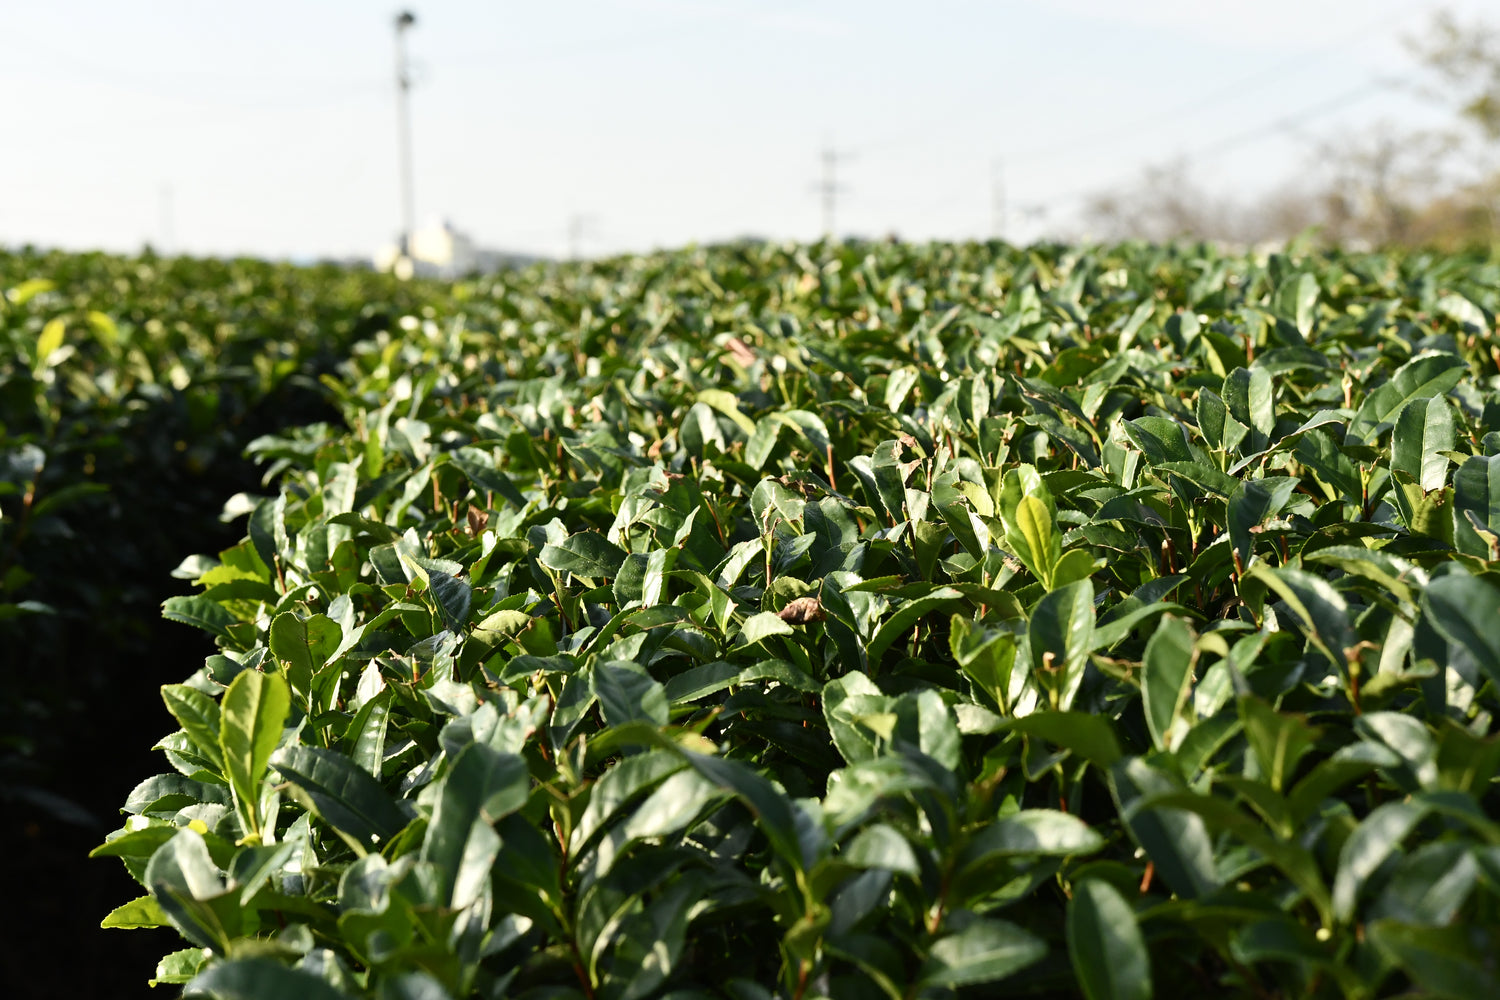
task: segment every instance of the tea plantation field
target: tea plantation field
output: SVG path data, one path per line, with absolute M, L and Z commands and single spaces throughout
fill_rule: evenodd
M 92 916 L 119 936 L 158 934 L 164 956 L 134 973 L 192 997 L 566 998 L 1269 997 L 1488 996 L 1500 988 L 1500 696 L 1500 265 L 1483 256 L 1316 253 L 1232 256 L 1207 247 L 733 246 L 543 268 L 449 286 L 388 284 L 376 276 L 282 269 L 269 281 L 181 261 L 139 280 L 174 319 L 181 342 L 153 338 L 151 306 L 69 303 L 52 273 L 77 261 L 33 258 L 27 280 L 5 280 L 0 550 L 25 553 L 4 585 L 7 650 L 40 650 L 101 566 L 159 598 L 175 645 L 123 686 L 160 698 L 152 729 L 131 731 L 152 762 L 113 790 L 125 813 L 93 851 L 101 881 L 120 863 L 138 885 Z M 139 432 L 127 481 L 229 468 L 242 446 L 262 475 L 207 495 L 146 488 L 129 495 L 176 579 L 126 572 L 110 550 L 81 565 L 62 553 L 94 536 L 91 522 L 39 541 L 46 515 L 121 494 L 74 444 Z M 223 539 L 187 528 L 223 517 Z

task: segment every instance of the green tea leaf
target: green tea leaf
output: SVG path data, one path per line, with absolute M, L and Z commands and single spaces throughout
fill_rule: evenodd
M 1273 791 L 1280 793 L 1296 771 L 1300 759 L 1313 746 L 1319 735 L 1317 730 L 1298 717 L 1278 711 L 1258 698 L 1247 694 L 1239 699 L 1239 712 L 1247 738 L 1259 764 L 1262 775 Z
M 548 568 L 591 579 L 609 579 L 615 577 L 626 557 L 626 553 L 603 536 L 595 532 L 582 532 L 567 537 L 561 543 L 545 545 L 537 556 L 539 562 Z
M 1303 570 L 1287 566 L 1272 568 L 1257 562 L 1247 575 L 1264 582 L 1281 597 L 1296 615 L 1311 644 L 1321 649 L 1332 665 L 1342 670 L 1346 664 L 1345 650 L 1353 646 L 1347 601 L 1325 580 Z
M 1086 879 L 1075 884 L 1068 904 L 1066 925 L 1068 949 L 1074 971 L 1088 1000 L 1149 1000 L 1153 996 L 1150 956 L 1134 911 L 1117 889 L 1101 879 Z
M 794 629 L 776 613 L 767 611 L 750 616 L 743 625 L 740 633 L 741 643 L 747 647 L 759 643 L 772 636 L 793 634 Z
M 893 712 L 895 700 L 883 694 L 877 685 L 862 672 L 852 671 L 831 681 L 823 688 L 822 697 L 824 717 L 832 740 L 845 760 L 852 764 L 872 759 L 878 755 L 881 747 L 889 744 L 890 736 L 897 719 Z M 878 719 L 885 719 L 884 735 L 873 722 Z
M 222 639 L 229 639 L 229 626 L 236 624 L 239 620 L 220 604 L 201 596 L 169 597 L 162 605 L 162 617 L 194 626 L 209 632 Z
M 876 629 L 866 648 L 867 661 L 873 670 L 879 665 L 884 654 L 898 639 L 910 633 L 914 625 L 925 616 L 951 606 L 955 602 L 962 599 L 962 593 L 950 587 L 935 587 L 927 594 L 904 601 Z
M 1346 839 L 1340 852 L 1332 899 L 1335 916 L 1343 922 L 1353 919 L 1358 895 L 1365 882 L 1428 813 L 1427 807 L 1419 802 L 1395 801 L 1385 803 L 1374 808 Z
M 1147 416 L 1124 422 L 1125 429 L 1130 438 L 1143 453 L 1150 464 L 1156 465 L 1168 462 L 1190 463 L 1195 460 L 1183 426 L 1176 421 L 1161 417 Z
M 153 987 L 160 984 L 184 984 L 190 981 L 202 968 L 206 961 L 204 950 L 200 948 L 189 948 L 170 953 L 162 958 L 158 963 L 153 977 L 147 984 Z
M 246 670 L 236 677 L 224 694 L 221 708 L 220 749 L 227 778 L 234 793 L 236 807 L 246 836 L 258 837 L 260 833 L 259 792 L 272 753 L 281 737 L 283 724 L 290 709 L 290 696 L 286 681 L 279 675 Z
M 220 749 L 220 706 L 211 697 L 187 685 L 164 685 L 161 689 L 163 699 L 168 709 L 187 732 L 200 752 L 212 762 L 222 776 L 224 770 L 223 761 Z
M 1037 962 L 1046 954 L 1047 948 L 1043 941 L 1019 927 L 1006 921 L 980 918 L 973 921 L 963 931 L 941 938 L 932 945 L 919 975 L 922 987 L 952 988 L 1003 979 Z
M 986 858 L 1001 856 L 1068 856 L 1094 853 L 1105 846 L 1106 840 L 1082 820 L 1065 812 L 1047 809 L 1023 809 L 1017 812 L 1001 816 L 973 837 L 964 855 L 967 865 Z
M 226 896 L 225 887 L 202 837 L 192 829 L 182 829 L 153 855 L 145 870 L 144 881 L 172 925 L 189 940 L 222 954 L 226 953 L 230 941 L 239 933 L 242 916 L 237 900 Z M 215 906 L 216 900 L 229 904 Z
M 1423 616 L 1443 637 L 1465 651 L 1493 682 L 1500 685 L 1500 615 L 1495 614 L 1500 605 L 1500 588 L 1482 579 L 1455 572 L 1432 582 L 1422 592 Z
M 1115 763 L 1109 770 L 1110 787 L 1120 813 L 1132 837 L 1153 861 L 1163 880 L 1180 896 L 1196 899 L 1220 887 L 1221 879 L 1214 861 L 1213 845 L 1203 820 L 1195 814 L 1172 808 L 1157 808 L 1140 805 L 1145 799 L 1178 791 L 1177 785 L 1163 772 L 1136 758 L 1128 758 Z
M 1159 751 L 1173 749 L 1182 736 L 1171 737 L 1192 691 L 1196 659 L 1195 638 L 1190 628 L 1180 619 L 1168 616 L 1160 622 L 1147 645 L 1142 666 L 1141 690 L 1144 713 L 1153 742 Z
M 299 1000 L 349 1000 L 347 994 L 331 986 L 323 979 L 309 972 L 287 966 L 269 958 L 243 958 L 217 963 L 198 975 L 185 987 L 182 995 L 187 1000 L 265 1000 L 272 997 L 295 997 Z
M 1051 709 L 1067 712 L 1078 689 L 1092 644 L 1094 621 L 1094 590 L 1090 580 L 1085 579 L 1045 595 L 1033 613 L 1028 630 L 1033 676 L 1051 698 Z
M 468 583 L 444 572 L 433 570 L 429 572 L 429 591 L 437 604 L 444 623 L 449 631 L 461 635 L 465 633 L 472 596 L 472 588 Z
M 490 868 L 500 848 L 500 839 L 492 827 L 498 820 L 524 806 L 532 785 L 525 761 L 517 755 L 500 753 L 483 744 L 473 743 L 464 748 L 455 759 L 444 782 L 442 792 L 432 816 L 422 848 L 423 859 L 434 863 L 441 882 L 439 898 L 459 910 L 477 901 L 489 880 Z M 363 779 L 368 776 L 356 770 Z
M 883 823 L 877 823 L 863 829 L 839 855 L 839 859 L 850 865 L 862 868 L 878 868 L 916 878 L 920 877 L 921 869 L 915 853 L 909 842 L 895 828 Z
M 1253 369 L 1238 368 L 1230 372 L 1223 383 L 1223 397 L 1230 416 L 1250 429 L 1247 448 L 1251 453 L 1266 449 L 1275 423 L 1272 378 L 1266 369 L 1257 367 Z
M 282 612 L 272 620 L 269 632 L 269 646 L 272 653 L 284 666 L 287 679 L 293 689 L 306 701 L 310 698 L 313 678 L 340 646 L 344 632 L 338 624 L 322 614 L 315 614 L 304 619 L 292 612 Z
M 1449 460 L 1444 453 L 1453 450 L 1456 440 L 1452 409 L 1442 396 L 1415 400 L 1401 410 L 1393 430 L 1391 468 L 1408 474 L 1425 491 L 1437 490 L 1445 485 Z
M 569 841 L 569 854 L 577 856 L 588 846 L 590 839 L 617 816 L 624 805 L 686 766 L 686 762 L 680 755 L 664 750 L 654 750 L 628 757 L 606 771 L 593 787 L 586 807 Z
M 1313 274 L 1305 272 L 1285 283 L 1277 290 L 1276 297 L 1277 309 L 1280 314 L 1292 320 L 1299 334 L 1304 338 L 1310 337 L 1315 322 L 1319 288 L 1317 279 Z
M 1496 540 L 1500 538 L 1500 455 L 1470 457 L 1463 462 L 1453 477 L 1454 495 L 1453 499 L 1454 543 L 1461 552 L 1491 561 L 1500 561 Z M 1496 537 L 1485 538 L 1481 531 Z
M 271 761 L 284 778 L 305 795 L 311 808 L 328 824 L 365 850 L 396 835 L 408 821 L 385 789 L 369 772 L 344 755 L 323 748 L 304 746 L 287 746 L 276 752 Z
M 618 661 L 610 661 L 597 665 L 592 673 L 592 689 L 600 704 L 607 724 L 611 726 L 619 726 L 632 721 L 644 721 L 659 726 L 666 725 L 669 717 L 669 703 L 664 688 L 636 663 Z
M 106 916 L 100 926 L 106 928 L 132 929 L 170 926 L 169 920 L 154 897 L 147 895 L 117 907 Z
M 1478 947 L 1468 928 L 1461 924 L 1448 927 L 1423 927 L 1404 924 L 1392 919 L 1372 921 L 1367 930 L 1371 941 L 1402 968 L 1425 995 L 1454 1000 L 1461 1000 L 1494 995 L 1500 988 L 1500 978 L 1493 969 L 1493 954 Z
M 61 347 L 64 341 L 66 330 L 66 323 L 61 318 L 48 321 L 43 327 L 35 346 L 33 371 L 40 372 L 47 368 L 50 357 Z
M 1007 727 L 1015 731 L 1038 737 L 1065 748 L 1101 768 L 1109 768 L 1122 758 L 1122 752 L 1113 728 L 1108 721 L 1097 715 L 1081 712 L 1038 712 L 1009 722 Z
M 1372 391 L 1360 406 L 1348 430 L 1348 444 L 1373 444 L 1382 432 L 1394 425 L 1402 410 L 1411 402 L 1443 395 L 1455 386 L 1467 371 L 1467 365 L 1461 358 L 1448 354 L 1421 356 L 1402 366 L 1389 381 Z

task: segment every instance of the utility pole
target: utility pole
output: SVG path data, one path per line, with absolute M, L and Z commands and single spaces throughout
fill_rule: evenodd
M 1003 241 L 1007 227 L 1007 208 L 1003 169 L 1003 161 L 997 157 L 991 163 L 991 186 L 992 238 Z
M 822 163 L 822 179 L 815 187 L 815 191 L 821 195 L 824 238 L 831 241 L 837 238 L 836 221 L 836 197 L 842 189 L 837 180 L 837 170 L 840 159 L 848 159 L 847 154 L 841 154 L 829 144 L 824 147 L 821 155 Z
M 164 256 L 172 253 L 175 241 L 173 219 L 173 201 L 174 193 L 172 184 L 168 182 L 161 185 L 159 203 L 161 235 L 161 251 Z
M 568 255 L 570 260 L 580 260 L 582 255 L 582 243 L 585 238 L 593 235 L 596 219 L 593 215 L 575 213 L 569 217 L 568 232 Z
M 398 151 L 400 168 L 402 227 L 399 243 L 400 257 L 410 258 L 412 236 L 414 229 L 414 201 L 411 132 L 408 102 L 411 80 L 407 59 L 405 41 L 406 31 L 416 23 L 416 16 L 410 11 L 402 11 L 395 17 L 398 136 Z

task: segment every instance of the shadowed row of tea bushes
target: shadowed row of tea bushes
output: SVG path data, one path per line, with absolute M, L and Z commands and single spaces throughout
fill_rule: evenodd
M 276 491 L 230 501 L 248 525 L 240 544 L 181 564 L 200 591 L 165 603 L 165 615 L 213 634 L 220 650 L 162 698 L 182 727 L 159 742 L 171 769 L 134 788 L 123 827 L 94 853 L 121 858 L 143 891 L 107 917 L 107 927 L 174 926 L 191 946 L 163 957 L 154 978 L 196 997 L 912 998 L 975 995 L 1338 997 L 1489 995 L 1500 985 L 1500 739 L 1491 734 L 1500 670 L 1500 464 L 1494 324 L 1500 269 L 1487 260 L 1417 256 L 1234 257 L 1199 248 L 735 247 L 641 257 L 458 287 L 448 313 L 401 335 L 375 335 L 328 382 L 346 418 L 254 442 Z
M 152 646 L 154 610 L 172 586 L 165 574 L 179 560 L 185 539 L 233 539 L 216 520 L 224 496 L 258 481 L 253 467 L 240 457 L 245 445 L 259 434 L 316 420 L 332 412 L 315 377 L 346 357 L 352 344 L 420 308 L 427 286 L 409 287 L 377 275 L 247 261 L 211 261 L 25 251 L 0 252 L 0 641 L 8 651 L 0 711 L 0 799 L 83 822 L 78 805 L 88 803 L 87 779 L 74 774 L 61 796 L 55 791 L 73 730 L 100 726 L 144 705 L 137 692 L 159 670 L 164 650 Z

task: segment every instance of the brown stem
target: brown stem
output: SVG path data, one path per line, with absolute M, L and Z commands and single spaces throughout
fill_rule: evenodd
M 793 1000 L 801 1000 L 806 991 L 810 974 L 810 963 L 805 959 L 800 961 L 798 971 L 798 981 L 793 994 Z

